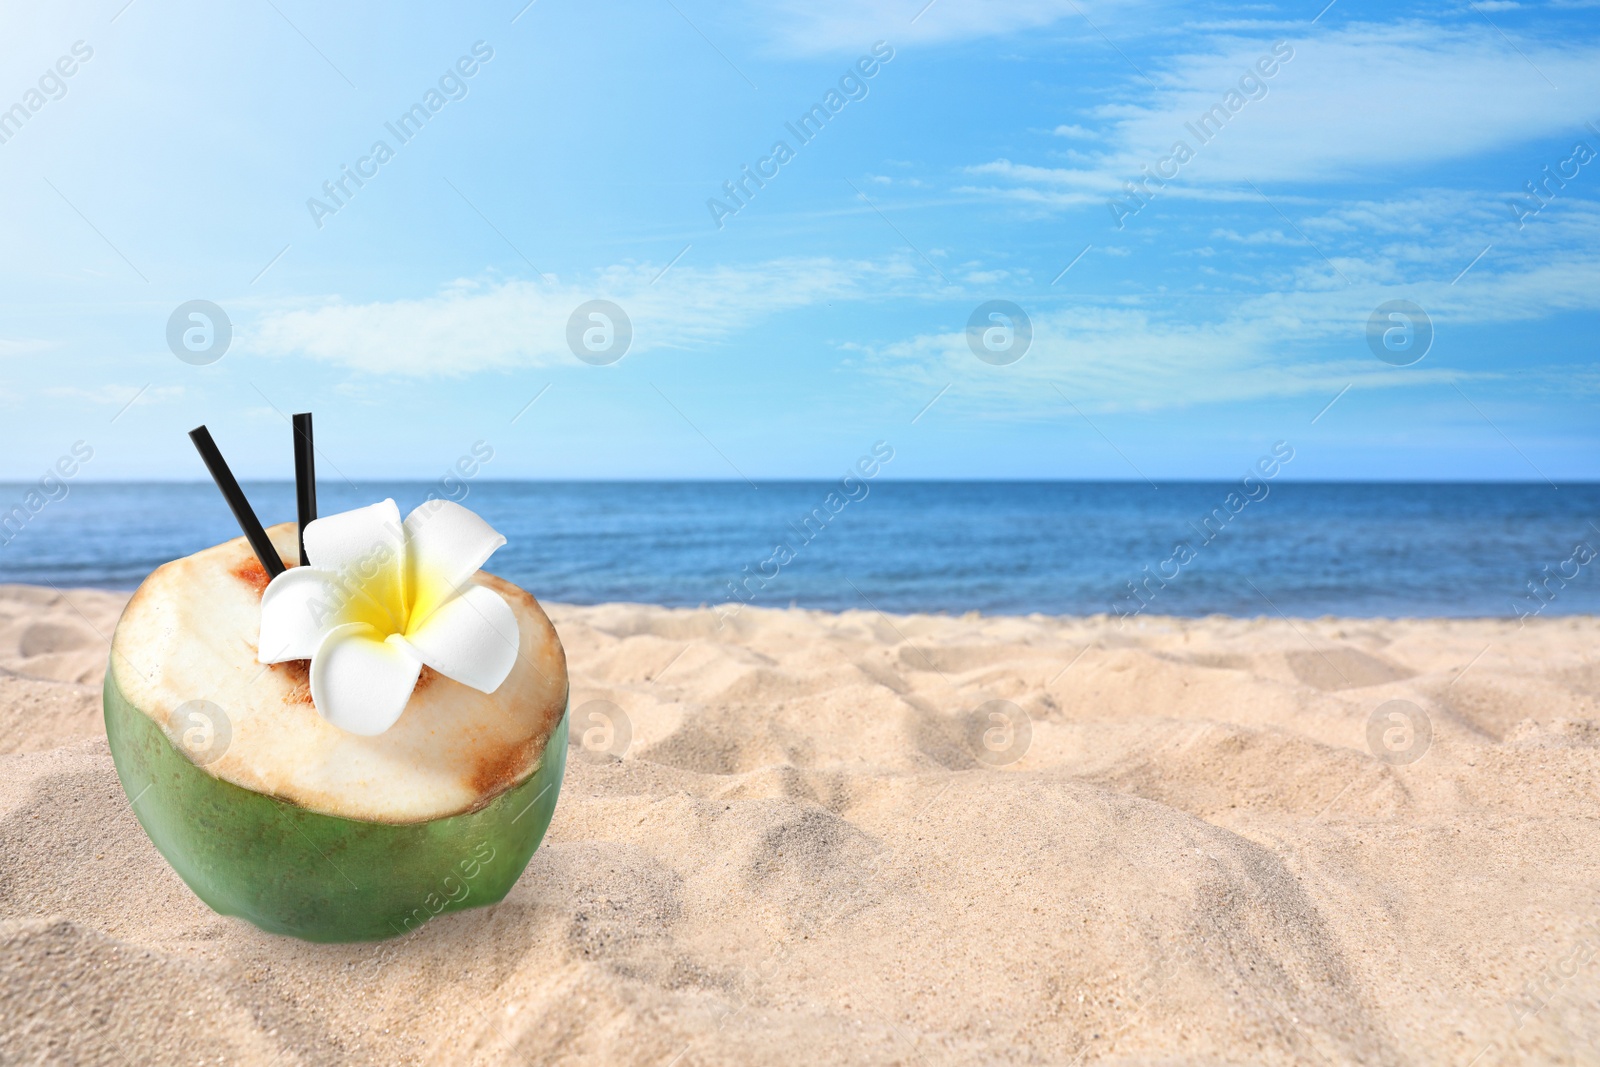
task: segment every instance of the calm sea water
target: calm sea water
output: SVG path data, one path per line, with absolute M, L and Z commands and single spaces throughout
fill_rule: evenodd
M 1128 582 L 1141 582 L 1149 614 L 1504 616 L 1543 605 L 1542 615 L 1600 612 L 1599 561 L 1582 563 L 1600 546 L 1600 485 L 1271 483 L 1267 496 L 1232 512 L 1244 495 L 1239 483 L 1032 483 L 870 482 L 845 491 L 838 483 L 775 482 L 754 489 L 743 483 L 553 483 L 470 482 L 464 500 L 510 538 L 490 567 L 547 600 L 583 603 L 623 600 L 672 605 L 725 603 L 740 579 L 752 604 L 840 609 L 873 606 L 888 611 L 1082 614 L 1136 608 Z M 66 498 L 48 503 L 0 547 L 0 581 L 132 589 L 153 567 L 239 533 L 211 484 L 156 484 L 71 484 Z M 323 514 L 393 496 L 405 512 L 441 487 L 436 483 L 367 483 L 359 489 L 328 479 L 318 488 Z M 293 519 L 293 486 L 254 482 L 245 489 L 265 522 Z M 0 511 L 24 500 L 27 485 L 0 485 Z M 1551 577 L 1542 601 L 1528 600 L 1527 582 Z

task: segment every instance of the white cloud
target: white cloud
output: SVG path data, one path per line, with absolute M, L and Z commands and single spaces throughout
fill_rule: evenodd
M 1374 359 L 1364 346 L 1363 326 L 1374 305 L 1346 297 L 1336 322 L 1300 320 L 1291 310 L 1266 304 L 1209 322 L 1165 321 L 1142 309 L 1091 305 L 1032 314 L 1033 340 L 1026 357 L 1009 367 L 992 367 L 977 360 L 963 331 L 925 334 L 878 349 L 872 361 L 883 376 L 933 389 L 955 381 L 964 397 L 987 410 L 1014 415 L 1048 416 L 1064 409 L 1057 387 L 1085 412 L 1145 411 L 1274 397 L 1331 396 L 1353 382 L 1356 388 L 1390 388 L 1436 383 L 1464 376 L 1436 364 L 1405 368 L 1404 375 Z M 1348 356 L 1307 360 L 1302 356 L 1309 343 L 1326 342 L 1335 328 L 1348 339 Z
M 569 318 L 580 305 L 598 298 L 619 304 L 631 322 L 633 334 L 628 357 L 664 348 L 685 348 L 712 344 L 766 315 L 821 302 L 926 290 L 921 274 L 906 260 L 871 262 L 818 258 L 777 260 L 744 268 L 695 268 L 680 264 L 664 272 L 656 265 L 612 266 L 588 284 L 517 280 L 494 284 L 459 281 L 431 297 L 359 304 L 333 299 L 314 307 L 269 312 L 240 344 L 247 350 L 270 355 L 299 354 L 366 372 L 407 376 L 458 376 L 485 370 L 574 362 L 566 337 Z
M 1016 184 L 991 190 L 1033 203 L 1070 207 L 1116 189 L 1169 155 L 1180 139 L 1196 154 L 1158 195 L 1180 197 L 1235 195 L 1246 180 L 1265 185 L 1384 176 L 1409 167 L 1469 157 L 1541 139 L 1584 136 L 1582 102 L 1600 97 L 1600 45 L 1522 40 L 1519 53 L 1488 25 L 1449 27 L 1409 22 L 1389 25 L 1360 24 L 1293 40 L 1293 58 L 1281 64 L 1254 100 L 1235 95 L 1236 111 L 1203 143 L 1193 130 L 1200 116 L 1225 101 L 1271 46 L 1268 41 L 1218 37 L 1209 48 L 1146 67 L 1157 88 L 1130 76 L 1125 90 L 1132 102 L 1102 106 L 1104 150 L 1079 167 L 1057 168 L 999 159 L 972 169 Z M 1533 177 L 1548 159 L 1528 156 L 1528 177 Z
M 1145 5 L 1125 2 L 1114 7 L 1091 0 L 932 0 L 789 0 L 760 8 L 761 22 L 776 25 L 776 44 L 784 51 L 805 54 L 853 51 L 882 38 L 896 47 L 913 43 L 936 43 L 1006 35 L 1071 19 L 1078 35 L 1100 40 L 1084 17 L 1103 27 L 1130 9 Z
M 59 342 L 34 339 L 12 339 L 0 338 L 0 358 L 24 355 L 29 355 L 59 347 Z
M 1415 250 L 1432 274 L 1420 277 L 1406 264 L 1343 261 L 1342 267 L 1359 281 L 1349 285 L 1331 277 L 1324 264 L 1286 274 L 1278 291 L 1247 298 L 1193 291 L 1148 304 L 1142 299 L 1025 306 L 1033 325 L 1033 343 L 1021 362 L 997 369 L 977 360 L 963 330 L 934 331 L 866 350 L 866 363 L 886 378 L 932 391 L 954 381 L 968 404 L 1000 416 L 1052 417 L 1063 408 L 1056 386 L 1086 413 L 1151 410 L 1278 397 L 1330 397 L 1348 384 L 1357 389 L 1412 387 L 1494 375 L 1458 370 L 1459 341 L 1475 325 L 1535 320 L 1560 312 L 1600 310 L 1600 251 L 1600 216 L 1576 216 L 1576 249 L 1556 255 L 1540 244 L 1507 244 L 1496 261 L 1487 260 L 1453 283 L 1450 278 L 1477 250 L 1464 243 L 1442 270 L 1439 247 Z M 1376 359 L 1366 345 L 1366 323 L 1378 304 L 1398 297 L 1413 300 L 1429 314 L 1435 337 L 1430 357 L 1412 367 L 1394 368 Z M 1563 382 L 1588 382 L 1592 368 L 1563 377 Z
M 1235 243 L 1253 245 L 1279 245 L 1289 243 L 1292 239 L 1281 229 L 1266 230 L 1243 234 L 1229 228 L 1219 228 L 1212 231 L 1210 236 L 1227 240 Z
M 868 174 L 867 179 L 874 184 L 886 186 L 895 186 L 911 188 L 923 188 L 927 185 L 922 179 L 911 177 L 896 178 L 888 175 Z
M 48 396 L 74 400 L 92 404 L 120 407 L 155 403 L 178 398 L 184 395 L 184 388 L 180 386 L 147 386 L 107 384 L 91 388 L 72 386 L 56 386 L 44 388 L 41 392 Z

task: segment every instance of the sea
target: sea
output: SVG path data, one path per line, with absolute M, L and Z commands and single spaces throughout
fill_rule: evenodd
M 488 567 L 548 601 L 584 604 L 625 601 L 675 606 L 738 605 L 942 613 L 1288 616 L 1549 616 L 1600 612 L 1600 484 L 1206 483 L 959 481 L 741 482 L 347 482 L 330 478 L 318 486 L 324 515 L 392 497 L 405 513 L 431 496 L 452 498 L 480 513 L 509 539 Z M 27 498 L 37 486 L 0 483 L 0 582 L 132 589 L 156 566 L 239 534 L 219 492 L 209 483 L 73 483 L 57 499 Z M 294 519 L 293 484 L 246 483 L 246 495 L 267 524 Z

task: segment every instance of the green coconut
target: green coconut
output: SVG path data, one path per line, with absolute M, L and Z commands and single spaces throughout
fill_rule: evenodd
M 374 940 L 408 933 L 438 914 L 500 902 L 527 866 L 552 818 L 565 765 L 568 685 L 564 655 L 554 628 L 534 598 L 509 582 L 480 571 L 472 580 L 502 595 L 518 618 L 522 651 L 510 675 L 493 694 L 483 694 L 425 669 L 401 718 L 385 733 L 370 738 L 347 734 L 323 720 L 311 702 L 305 660 L 266 667 L 256 661 L 260 598 L 267 577 L 242 537 L 166 565 L 153 572 L 129 601 L 114 635 L 104 694 L 106 733 L 121 783 L 150 839 L 197 896 L 219 913 L 238 916 L 274 933 L 327 942 Z M 296 558 L 295 527 L 287 523 L 268 531 L 286 564 Z

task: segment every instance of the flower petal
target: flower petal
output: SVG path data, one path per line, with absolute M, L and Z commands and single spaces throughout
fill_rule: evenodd
M 419 625 L 448 600 L 479 570 L 493 552 L 506 543 L 506 539 L 476 513 L 452 501 L 429 500 L 409 514 L 404 523 L 407 540 L 408 589 L 412 598 L 410 628 Z
M 327 573 L 312 567 L 293 567 L 276 576 L 268 585 L 262 596 L 260 629 L 258 643 L 258 661 L 267 664 L 311 658 L 329 627 L 343 620 L 336 617 L 341 595 L 331 583 Z
M 304 538 L 308 558 L 316 569 L 332 572 L 330 577 L 342 586 L 365 591 L 393 620 L 393 631 L 403 628 L 406 616 L 406 534 L 395 501 L 387 499 L 380 503 L 317 519 L 306 526 Z
M 338 626 L 329 631 L 311 659 L 310 688 L 315 707 L 324 719 L 346 732 L 364 736 L 380 735 L 397 721 L 406 708 L 417 681 L 422 664 L 398 636 L 382 641 L 375 629 L 359 622 Z
M 447 677 L 485 693 L 492 693 L 502 684 L 514 666 L 520 650 L 520 632 L 517 619 L 511 608 L 500 595 L 485 587 L 473 585 L 447 601 L 404 638 L 390 638 L 407 644 L 425 664 Z

